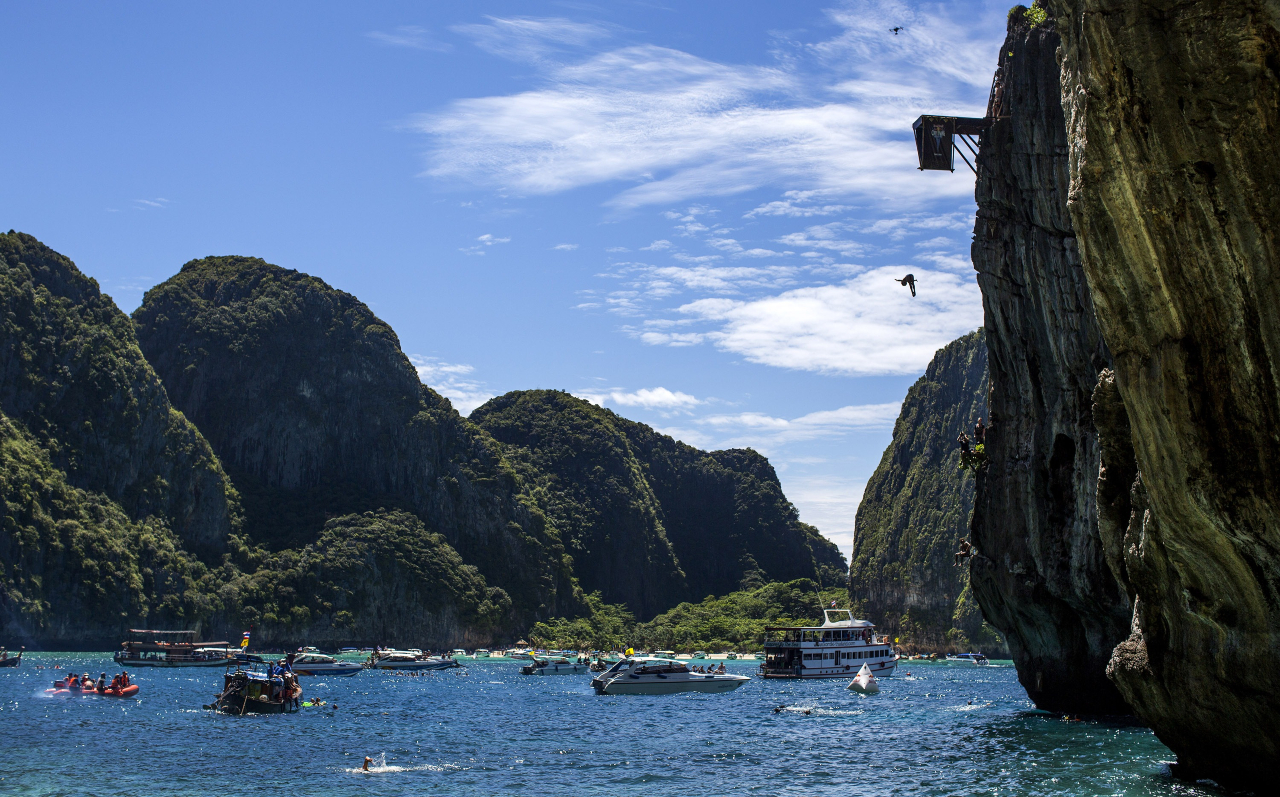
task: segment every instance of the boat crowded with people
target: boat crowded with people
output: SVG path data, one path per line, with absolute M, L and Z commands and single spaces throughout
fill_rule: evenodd
M 300 710 L 302 693 L 296 674 L 256 656 L 240 654 L 232 661 L 236 666 L 234 671 L 228 668 L 224 675 L 223 691 L 205 708 L 232 715 L 293 713 Z
M 96 681 L 87 672 L 78 677 L 73 673 L 55 681 L 52 688 L 45 690 L 45 694 L 54 696 L 67 695 L 93 695 L 109 697 L 132 697 L 138 693 L 140 686 L 132 683 L 127 672 L 121 672 L 108 683 L 103 672 Z
M 826 609 L 822 626 L 795 626 L 765 627 L 764 661 L 760 666 L 761 675 L 766 678 L 797 678 L 804 679 L 849 677 L 865 663 L 871 673 L 882 676 L 892 674 L 897 665 L 898 656 L 891 647 L 887 636 L 875 634 L 873 623 L 855 618 L 850 610 Z
M 133 638 L 122 643 L 121 649 L 116 651 L 113 658 L 116 663 L 131 667 L 196 667 L 201 666 L 224 667 L 230 662 L 234 662 L 234 650 L 226 641 L 210 642 L 196 642 L 196 631 L 167 631 L 136 629 L 129 629 L 129 633 Z
M 591 684 L 598 694 L 642 694 L 657 695 L 690 692 L 719 693 L 733 691 L 749 681 L 749 677 L 725 672 L 723 666 L 716 672 L 694 672 L 685 662 L 667 658 L 644 656 L 633 656 L 621 660 L 608 670 L 592 679 Z

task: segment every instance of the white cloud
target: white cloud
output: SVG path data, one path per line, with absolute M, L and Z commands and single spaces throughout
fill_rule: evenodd
M 847 225 L 839 222 L 832 222 L 827 224 L 810 226 L 805 231 L 787 234 L 778 238 L 778 242 L 799 248 L 828 249 L 845 256 L 860 254 L 867 249 L 862 243 L 842 238 L 840 233 L 847 229 Z
M 653 241 L 651 244 L 645 247 L 641 247 L 641 251 L 662 251 L 670 249 L 672 245 L 669 240 L 664 239 Z
M 681 340 L 654 323 L 635 333 L 644 342 L 654 345 L 691 345 L 691 334 L 753 362 L 784 368 L 851 375 L 906 374 L 921 372 L 939 347 L 982 324 L 982 306 L 974 277 L 905 266 L 874 268 L 841 284 L 798 288 L 774 296 L 744 301 L 722 298 L 702 298 L 678 308 L 684 316 L 716 327 L 712 332 L 684 332 Z M 917 277 L 919 295 L 913 298 L 896 280 L 911 270 Z
M 489 53 L 513 60 L 527 62 L 541 62 L 570 48 L 579 48 L 610 35 L 609 30 L 601 25 L 582 23 L 560 18 L 532 18 L 526 17 L 500 18 L 488 16 L 489 24 L 474 24 L 453 26 L 452 31 L 472 38 L 477 46 Z
M 462 248 L 459 250 L 469 255 L 485 255 L 485 247 L 508 242 L 512 239 L 508 237 L 497 237 L 492 234 L 486 233 L 476 238 L 478 244 L 468 247 Z
M 448 363 L 434 357 L 426 357 L 419 355 L 408 355 L 415 368 L 421 381 L 451 401 L 457 411 L 463 415 L 468 415 L 477 407 L 493 398 L 496 394 L 486 388 L 484 383 L 466 377 L 475 371 L 471 365 Z
M 575 250 L 580 246 L 577 244 L 559 244 L 553 247 L 554 250 L 563 251 L 571 251 Z
M 515 94 L 458 100 L 439 112 L 418 118 L 415 127 L 433 138 L 430 175 L 500 186 L 519 193 L 542 194 L 609 181 L 635 182 L 611 200 L 611 205 L 627 207 L 736 193 L 768 185 L 827 194 L 855 194 L 879 201 L 890 196 L 905 205 L 942 196 L 963 197 L 973 189 L 966 170 L 936 179 L 904 179 L 916 166 L 908 128 L 923 107 L 938 113 L 980 114 L 985 103 L 993 56 L 1004 30 L 993 5 L 977 14 L 969 7 L 871 2 L 833 12 L 830 17 L 843 31 L 831 40 L 811 45 L 781 45 L 778 66 L 721 64 L 666 47 L 641 44 L 596 53 L 571 64 L 546 60 L 548 47 L 583 46 L 607 36 L 609 31 L 562 20 L 493 20 L 491 25 L 461 28 L 490 51 L 539 63 L 541 86 Z M 803 215 L 800 202 L 759 211 Z M 900 36 L 885 35 L 898 22 L 908 28 Z
M 793 191 L 784 192 L 785 199 L 763 204 L 744 214 L 744 218 L 768 216 L 806 217 L 822 215 L 830 215 L 848 210 L 850 206 L 838 204 L 827 204 L 823 205 L 807 204 L 819 193 L 815 191 Z
M 783 478 L 786 497 L 796 506 L 801 520 L 819 528 L 823 536 L 835 542 L 847 559 L 851 557 L 854 539 L 856 514 L 866 485 L 864 480 L 837 475 L 819 476 L 808 474 L 802 479 Z
M 369 38 L 385 45 L 443 52 L 451 50 L 451 46 L 445 43 L 436 41 L 431 38 L 428 29 L 418 26 L 408 25 L 397 27 L 394 31 L 388 32 L 374 31 L 364 34 Z
M 672 391 L 664 387 L 640 389 L 632 392 L 616 389 L 601 393 L 593 392 L 581 393 L 580 396 L 586 400 L 602 406 L 607 405 L 635 407 L 652 410 L 686 410 L 703 403 L 692 395 L 677 391 Z
M 169 200 L 160 197 L 153 199 L 138 199 L 134 200 L 135 204 L 135 209 L 143 209 L 154 208 L 161 209 L 167 207 Z

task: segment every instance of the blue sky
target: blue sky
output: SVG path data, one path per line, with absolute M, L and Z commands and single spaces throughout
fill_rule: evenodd
M 971 173 L 916 172 L 909 123 L 922 112 L 982 115 L 1003 32 L 1008 4 L 854 2 L 218 4 L 3 4 L 7 43 L 0 53 L 6 112 L 0 135 L 6 170 L 0 185 L 0 226 L 31 233 L 76 261 L 127 311 L 192 257 L 246 254 L 310 273 L 360 297 L 395 328 L 424 379 L 466 413 L 490 396 L 521 388 L 564 388 L 704 448 L 750 445 L 770 456 L 800 514 L 849 551 L 858 499 L 889 438 L 900 400 L 938 347 L 981 324 L 981 303 L 967 254 L 974 215 Z M 909 271 L 920 279 L 918 298 L 891 280 Z

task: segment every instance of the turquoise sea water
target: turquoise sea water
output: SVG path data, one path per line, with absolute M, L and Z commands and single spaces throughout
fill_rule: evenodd
M 0 774 L 0 795 L 323 795 L 416 794 L 697 795 L 1206 795 L 1212 792 L 1172 780 L 1165 764 L 1173 755 L 1144 727 L 1095 721 L 1072 722 L 1033 710 L 1010 665 L 910 664 L 882 682 L 882 693 L 864 698 L 845 689 L 846 681 L 753 681 L 731 694 L 612 697 L 594 695 L 585 676 L 521 676 L 515 660 L 468 661 L 465 668 L 410 677 L 369 670 L 348 678 L 302 678 L 304 696 L 336 703 L 338 708 L 305 708 L 296 715 L 228 717 L 202 710 L 222 685 L 221 669 L 138 670 L 139 700 L 44 696 L 43 691 L 62 671 L 35 667 L 61 663 L 77 672 L 116 673 L 109 656 L 92 654 L 33 654 L 19 668 L 0 671 L 0 732 L 8 744 Z M 731 671 L 753 674 L 754 662 L 726 662 Z M 365 755 L 375 757 L 375 772 L 358 771 Z

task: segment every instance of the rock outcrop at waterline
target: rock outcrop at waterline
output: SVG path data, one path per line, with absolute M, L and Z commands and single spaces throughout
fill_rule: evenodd
M 1002 113 L 983 136 L 976 193 L 978 208 L 972 255 L 983 299 L 991 384 L 986 466 L 979 474 L 971 540 L 980 553 L 971 560 L 971 584 L 986 619 L 1005 634 L 1021 680 L 1038 708 L 1093 713 L 1128 713 L 1128 707 L 1104 673 L 1112 650 L 1128 633 L 1129 601 L 1108 567 L 1097 525 L 1095 499 L 1100 450 L 1091 414 L 1091 394 L 1099 372 L 1110 364 L 1110 355 L 1098 329 L 1067 210 L 1068 168 L 1066 127 L 1059 100 L 1058 37 L 1051 23 L 1033 24 L 1021 8 L 1013 10 L 1000 58 Z
M 493 585 L 509 593 L 516 626 L 572 609 L 572 577 L 558 535 L 531 501 L 521 496 L 521 485 L 494 440 L 458 415 L 448 401 L 421 383 L 392 330 L 355 297 L 334 289 L 317 278 L 249 257 L 214 257 L 188 262 L 176 276 L 149 291 L 134 316 L 142 349 L 161 376 L 173 402 L 205 433 L 244 497 L 247 533 L 254 541 L 276 549 L 300 547 L 314 540 L 327 518 L 389 507 L 410 511 L 438 532 Z
M 908 391 L 893 431 L 893 439 L 865 488 L 858 508 L 849 576 L 849 601 L 864 616 L 875 619 L 880 629 L 912 649 L 935 651 L 951 648 L 981 650 L 991 656 L 999 655 L 1004 644 L 983 628 L 982 618 L 969 587 L 968 568 L 955 566 L 954 555 L 967 535 L 974 502 L 974 474 L 970 469 L 961 470 L 957 438 L 962 432 L 971 433 L 977 420 L 987 416 L 987 347 L 983 330 L 977 330 L 939 349 L 922 376 Z
M 1280 285 L 1280 7 L 1274 2 L 1073 0 L 1053 4 L 1063 41 L 1062 103 L 1067 112 L 1071 151 L 1070 212 L 1101 329 L 1114 359 L 1114 375 L 1098 386 L 1099 418 L 1106 414 L 1102 530 L 1134 604 L 1131 635 L 1115 651 L 1109 674 L 1141 718 L 1176 752 L 1184 773 L 1229 784 L 1273 789 L 1280 764 Z

